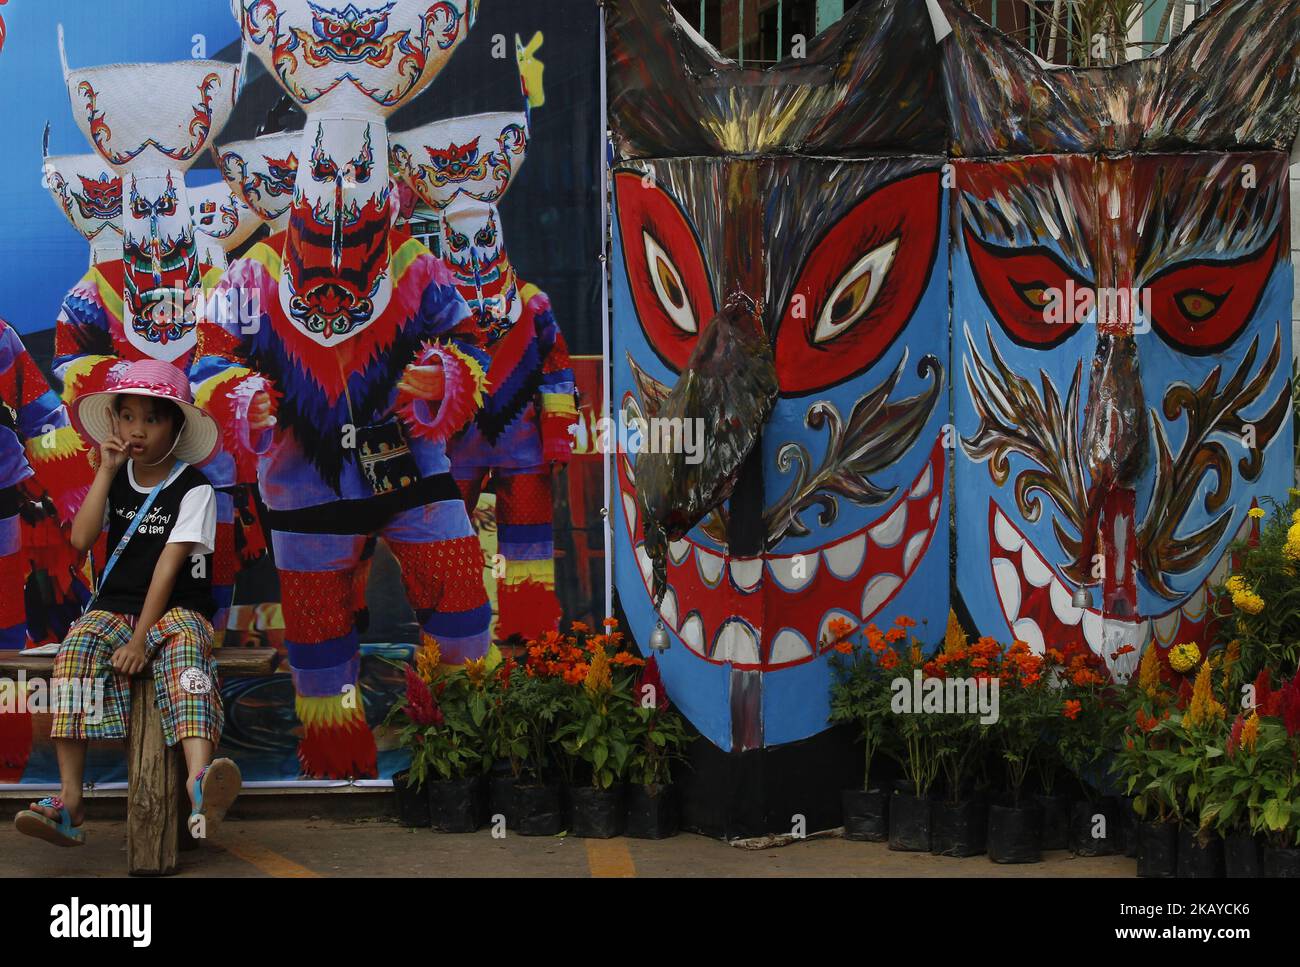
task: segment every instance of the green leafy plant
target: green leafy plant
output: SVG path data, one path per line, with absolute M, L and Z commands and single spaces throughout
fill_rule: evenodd
M 647 662 L 634 690 L 631 721 L 626 730 L 632 746 L 629 781 L 646 786 L 662 786 L 672 783 L 672 768 L 674 763 L 685 760 L 684 751 L 690 740 L 684 719 L 671 704 L 659 676 L 657 664 L 652 656 Z

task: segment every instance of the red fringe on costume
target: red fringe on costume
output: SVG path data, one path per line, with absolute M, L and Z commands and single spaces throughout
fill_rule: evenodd
M 378 772 L 376 749 L 371 731 L 361 716 L 342 723 L 328 726 L 305 726 L 298 753 L 303 777 L 319 779 L 375 778 Z

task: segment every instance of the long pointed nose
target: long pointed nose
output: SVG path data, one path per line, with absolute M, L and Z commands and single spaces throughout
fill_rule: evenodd
M 662 595 L 666 573 L 665 553 L 667 541 L 678 538 L 735 494 L 744 466 L 761 439 L 761 430 L 775 402 L 778 389 L 774 360 L 754 301 L 738 290 L 729 296 L 722 310 L 707 324 L 677 382 L 649 425 L 646 445 L 636 463 L 637 487 L 646 527 L 646 548 L 653 565 L 656 603 Z M 745 500 L 761 531 L 761 501 Z M 679 443 L 693 438 L 703 444 L 688 450 Z

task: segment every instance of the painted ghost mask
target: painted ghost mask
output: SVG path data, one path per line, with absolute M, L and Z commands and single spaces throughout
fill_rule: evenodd
M 122 258 L 122 180 L 98 154 L 46 157 L 43 163 L 43 183 L 72 225 L 90 244 L 91 264 Z
M 397 170 L 424 203 L 441 215 L 443 258 L 455 276 L 458 288 L 480 320 L 518 319 L 522 307 L 518 299 L 518 282 L 506 252 L 498 205 L 525 159 L 528 142 L 528 115 L 524 112 L 499 112 L 455 118 L 432 123 L 394 136 L 393 157 Z
M 189 199 L 200 251 L 200 263 L 221 268 L 226 266 L 226 254 L 241 245 L 256 229 L 260 223 L 256 214 L 223 182 L 189 189 Z
M 199 60 L 160 64 L 111 65 L 70 70 L 64 57 L 64 74 L 75 117 L 83 132 L 122 180 L 123 205 L 124 325 L 128 340 L 149 357 L 176 360 L 194 346 L 200 260 L 184 173 L 229 119 L 236 92 L 239 66 L 222 62 Z
M 654 560 L 645 479 L 654 424 L 617 457 L 618 499 L 614 524 L 615 584 L 633 630 L 663 622 L 671 645 L 658 659 L 667 691 L 696 727 L 722 750 L 740 751 L 804 739 L 826 730 L 830 681 L 828 627 L 835 618 L 886 625 L 902 614 L 943 629 L 948 607 L 947 463 L 942 446 L 946 391 L 947 289 L 941 254 L 947 229 L 941 174 L 945 119 L 933 112 L 940 80 L 932 47 L 917 52 L 915 36 L 929 25 L 924 6 L 863 3 L 811 46 L 808 57 L 764 71 L 739 69 L 701 41 L 665 3 L 631 0 L 610 15 L 612 113 L 622 162 L 615 169 L 613 403 L 627 427 L 669 413 L 700 433 L 697 461 L 687 451 L 655 476 L 697 502 L 696 518 L 682 534 L 666 533 L 663 559 Z M 893 62 L 891 51 L 907 51 L 908 69 Z M 657 568 L 662 578 L 663 599 L 654 607 Z
M 1103 70 L 1046 69 L 948 0 L 938 0 L 953 33 L 942 42 L 957 154 L 952 220 L 954 406 L 962 453 L 956 465 L 958 593 L 980 633 L 1025 640 L 1034 650 L 1084 643 L 1122 677 L 1132 672 L 1145 645 L 1203 639 L 1212 589 L 1226 576 L 1228 543 L 1249 532 L 1248 510 L 1265 499 L 1283 497 L 1292 477 L 1287 165 L 1300 87 L 1273 69 L 1300 41 L 1300 8 L 1243 2 L 1221 3 L 1158 57 Z M 1079 588 L 1087 589 L 1093 605 L 1079 608 Z
M 302 140 L 302 132 L 286 132 L 219 146 L 217 150 L 220 170 L 226 183 L 261 220 L 269 224 L 271 235 L 283 231 L 287 226 L 298 166 L 298 153 Z
M 390 209 L 389 138 L 385 118 L 428 86 L 467 34 L 473 18 L 471 0 L 396 0 L 371 7 L 334 7 L 302 0 L 231 0 L 248 45 L 308 116 L 297 152 L 298 166 L 286 238 L 280 289 L 281 308 L 293 325 L 319 345 L 334 345 L 359 333 L 380 317 L 392 296 L 388 238 L 394 219 Z

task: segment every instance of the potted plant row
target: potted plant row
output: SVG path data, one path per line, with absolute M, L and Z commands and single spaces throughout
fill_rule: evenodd
M 387 722 L 398 726 L 398 741 L 412 755 L 409 767 L 393 777 L 400 822 L 451 832 L 473 831 L 486 819 L 504 819 L 506 829 L 521 835 L 555 835 L 567 829 L 576 836 L 607 837 L 623 833 L 653 839 L 675 834 L 677 825 L 672 769 L 688 739 L 684 722 L 668 700 L 653 661 L 645 662 L 628 649 L 612 618 L 598 635 L 577 621 L 568 635 L 552 631 L 529 643 L 521 658 L 483 659 L 453 666 L 441 664 L 436 643 L 427 641 L 405 669 L 407 691 L 391 710 Z

